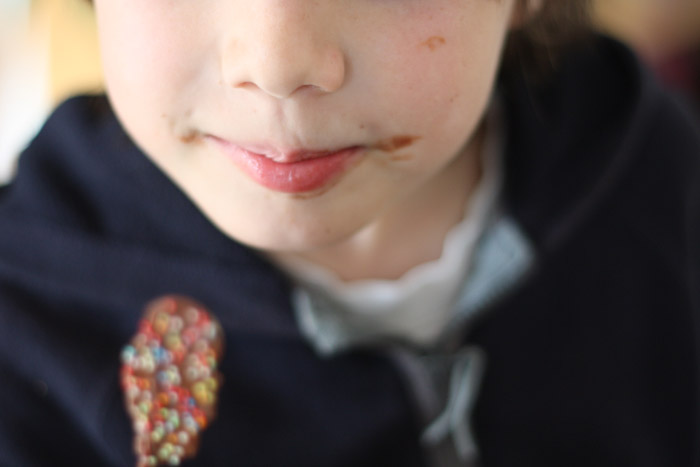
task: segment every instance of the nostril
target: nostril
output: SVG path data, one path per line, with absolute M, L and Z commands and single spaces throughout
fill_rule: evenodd
M 345 58 L 342 52 L 333 47 L 323 46 L 313 43 L 292 47 L 274 44 L 256 54 L 240 56 L 230 48 L 225 49 L 230 53 L 222 54 L 221 71 L 224 86 L 228 86 L 233 89 L 255 92 L 263 92 L 280 100 L 295 95 L 315 96 L 332 93 L 341 88 L 345 79 Z

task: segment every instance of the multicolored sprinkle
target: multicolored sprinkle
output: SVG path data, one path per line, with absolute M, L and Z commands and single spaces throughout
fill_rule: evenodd
M 183 459 L 196 456 L 200 435 L 215 417 L 218 391 L 222 382 L 222 377 L 217 367 L 223 352 L 223 334 L 220 324 L 203 306 L 188 298 L 173 296 L 168 296 L 150 303 L 146 308 L 137 333 L 122 351 L 121 382 L 128 412 L 131 417 L 135 434 L 134 444 L 138 467 L 162 465 L 180 465 Z

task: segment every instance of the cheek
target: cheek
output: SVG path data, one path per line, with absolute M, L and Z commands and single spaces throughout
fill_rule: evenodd
M 165 12 L 162 0 L 154 0 L 151 5 L 137 5 L 136 0 L 121 0 L 113 3 L 105 0 L 97 8 L 102 58 L 107 88 L 117 107 L 122 103 L 138 106 L 140 115 L 146 110 L 161 113 L 167 111 L 166 103 L 176 101 L 173 97 L 181 94 L 192 81 L 201 59 L 197 51 L 199 46 L 192 33 L 188 34 L 187 22 L 178 11 Z
M 501 54 L 501 50 L 507 26 L 507 6 L 502 6 L 467 3 L 456 12 L 454 7 L 441 16 L 433 11 L 431 22 L 417 17 L 415 27 L 407 27 L 392 36 L 382 53 L 391 59 L 378 58 L 377 69 L 382 69 L 383 91 L 391 109 L 384 109 L 410 125 L 423 126 L 440 133 L 444 125 L 446 131 L 453 126 L 473 123 L 477 119 L 490 95 Z
M 105 83 L 112 106 L 127 131 L 143 151 L 153 159 L 168 164 L 176 163 L 179 158 L 169 157 L 179 154 L 186 145 L 180 144 L 180 138 L 187 137 L 186 117 L 193 107 L 193 89 L 197 89 L 201 76 L 203 55 L 201 51 L 202 43 L 194 41 L 193 29 L 188 30 L 186 21 L 181 13 L 175 11 L 165 12 L 161 0 L 152 0 L 151 4 L 137 6 L 135 0 L 120 0 L 123 4 L 104 0 L 97 10 Z
M 436 147 L 445 147 L 452 151 L 465 142 L 480 119 L 491 95 L 500 50 L 469 50 L 454 43 L 455 38 L 434 35 L 418 40 L 414 50 L 407 50 L 399 68 L 392 73 L 400 78 L 400 82 L 388 87 L 387 98 L 392 108 L 390 115 L 395 115 L 397 123 Z M 468 60 L 464 60 L 464 54 L 468 56 Z

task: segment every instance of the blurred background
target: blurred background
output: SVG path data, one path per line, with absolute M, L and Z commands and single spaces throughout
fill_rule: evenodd
M 0 183 L 11 175 L 15 157 L 36 132 L 53 107 L 68 96 L 80 92 L 93 92 L 101 90 L 101 77 L 92 8 L 86 0 L 0 0 Z
M 70 95 L 82 92 L 98 92 L 101 88 L 101 78 L 95 28 L 91 8 L 87 0 L 0 0 L 0 183 L 12 174 L 13 161 L 22 148 L 38 129 L 50 110 L 59 102 Z M 596 27 L 629 43 L 655 71 L 663 81 L 690 102 L 694 103 L 700 116 L 700 0 L 594 0 L 594 20 Z

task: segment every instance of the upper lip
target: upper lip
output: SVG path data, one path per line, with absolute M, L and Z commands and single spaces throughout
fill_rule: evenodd
M 351 145 L 339 147 L 332 149 L 283 148 L 277 147 L 271 145 L 255 143 L 242 143 L 234 142 L 214 136 L 212 137 L 219 142 L 225 145 L 239 148 L 247 152 L 263 156 L 279 163 L 291 163 L 323 157 L 345 150 L 360 147 L 356 145 Z

